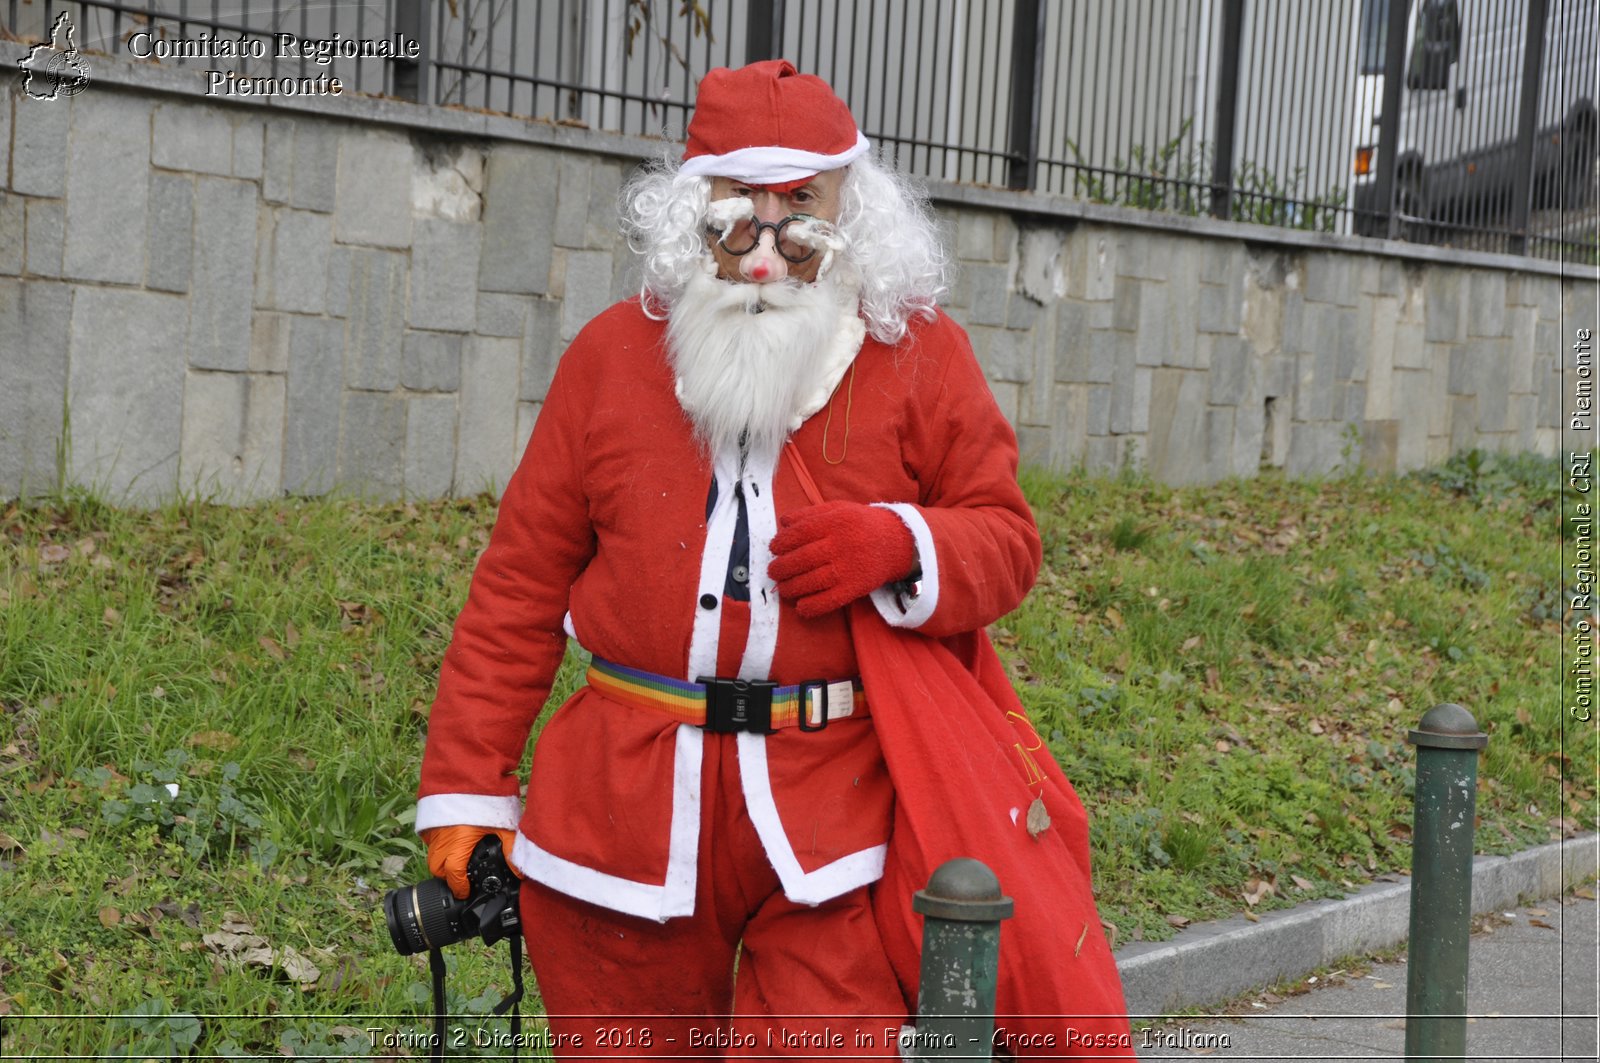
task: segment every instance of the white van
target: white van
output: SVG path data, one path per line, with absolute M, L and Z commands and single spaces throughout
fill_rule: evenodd
M 1395 178 L 1396 235 L 1416 241 L 1455 242 L 1456 226 L 1501 228 L 1508 224 L 1513 189 L 1528 0 L 1361 0 L 1356 28 L 1358 47 L 1352 168 L 1354 232 L 1365 235 L 1389 236 L 1387 204 L 1377 203 L 1376 182 L 1388 20 L 1391 3 L 1408 3 L 1405 75 L 1401 96 Z M 1592 192 L 1597 148 L 1597 6 L 1600 0 L 1549 0 L 1534 144 L 1533 206 L 1567 208 L 1584 205 Z

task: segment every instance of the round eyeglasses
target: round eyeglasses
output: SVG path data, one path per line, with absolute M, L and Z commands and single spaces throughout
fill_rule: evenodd
M 804 263 L 815 255 L 817 249 L 805 240 L 797 238 L 797 231 L 790 228 L 797 223 L 820 223 L 813 216 L 805 214 L 792 214 L 776 222 L 763 222 L 749 216 L 735 221 L 721 234 L 718 243 L 723 250 L 735 256 L 744 256 L 756 248 L 764 230 L 772 230 L 777 251 L 787 261 L 794 264 Z M 798 235 L 809 235 L 802 226 Z M 715 236 L 717 229 L 713 227 L 708 231 Z

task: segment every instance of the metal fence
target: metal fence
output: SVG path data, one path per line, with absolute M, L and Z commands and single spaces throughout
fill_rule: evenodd
M 351 89 L 671 140 L 680 138 L 704 71 L 780 55 L 830 81 L 874 139 L 909 173 L 1042 192 L 1098 202 L 1292 227 L 1596 262 L 1597 0 L 831 0 L 373 0 L 323 5 L 265 0 L 59 3 L 6 1 L 7 30 L 40 39 L 56 11 L 71 11 L 85 49 L 126 54 L 205 36 L 262 42 L 262 56 L 165 56 L 159 61 L 268 77 L 334 74 Z M 397 32 L 418 43 L 418 58 L 378 62 L 337 52 L 321 60 L 282 55 L 275 34 L 307 39 L 391 39 Z

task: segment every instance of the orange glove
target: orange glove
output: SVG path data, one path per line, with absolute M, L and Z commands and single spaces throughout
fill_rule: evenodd
M 471 893 L 466 872 L 471 855 L 481 839 L 491 833 L 499 836 L 507 862 L 513 873 L 521 877 L 514 866 L 510 866 L 510 857 L 515 837 L 515 831 L 467 825 L 454 825 L 431 828 L 420 833 L 428 849 L 428 863 L 430 872 L 436 877 L 444 879 L 457 899 L 464 899 Z

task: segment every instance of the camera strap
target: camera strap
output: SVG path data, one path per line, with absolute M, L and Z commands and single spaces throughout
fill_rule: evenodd
M 446 968 L 442 950 L 433 947 L 428 954 L 435 1005 L 433 1042 L 430 1058 L 435 1063 L 443 1063 L 447 1015 L 447 1006 L 445 984 Z M 521 1046 L 520 1002 L 524 995 L 521 936 L 518 932 L 507 937 L 509 947 L 513 989 L 492 1011 L 496 1016 L 503 1015 L 509 1009 L 511 1013 L 510 1028 L 512 1045 Z M 513 1051 L 512 1060 L 520 1059 L 520 1052 Z
M 446 1005 L 445 982 L 446 968 L 442 950 L 430 947 L 429 960 L 435 1006 L 434 1019 L 434 1034 L 430 1059 L 436 1063 L 442 1063 L 444 1055 L 446 1017 Z
M 509 1008 L 511 1012 L 510 1028 L 513 1045 L 521 1046 L 520 1002 L 524 994 L 524 985 L 522 971 L 522 939 L 520 933 L 512 933 L 508 938 L 513 985 L 513 991 L 504 998 L 493 1010 L 494 1015 L 503 1015 Z M 519 1057 L 514 1054 L 513 1060 Z

